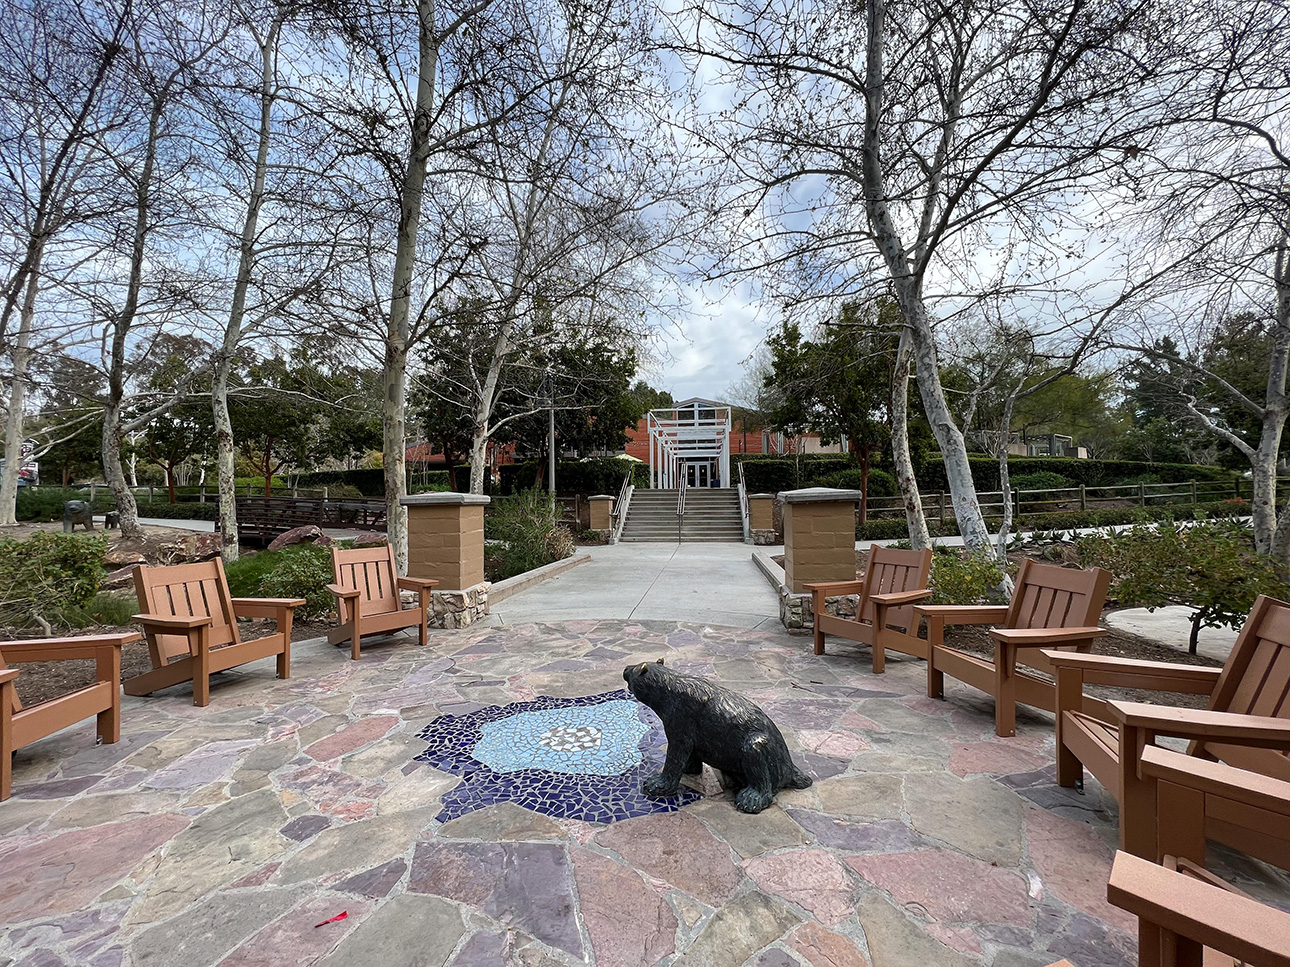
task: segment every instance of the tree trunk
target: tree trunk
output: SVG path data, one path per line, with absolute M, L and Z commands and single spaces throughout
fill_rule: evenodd
M 227 395 L 230 360 L 227 354 L 221 354 L 216 360 L 214 377 L 212 383 L 212 407 L 216 440 L 218 503 L 217 519 L 221 542 L 221 558 L 227 563 L 239 558 L 239 533 L 236 513 L 235 446 Z
M 143 538 L 143 532 L 138 520 L 137 502 L 126 480 L 121 455 L 124 436 L 120 429 L 121 409 L 119 401 L 110 401 L 104 408 L 103 420 L 102 455 L 105 478 L 114 496 L 122 538 Z
M 954 421 L 940 381 L 938 361 L 930 317 L 922 298 L 921 279 L 914 274 L 911 262 L 886 198 L 879 132 L 882 113 L 883 47 L 885 36 L 885 0 L 867 0 L 868 29 L 866 75 L 866 112 L 864 145 L 861 155 L 861 175 L 870 230 L 889 274 L 914 355 L 915 372 L 927 417 L 942 453 L 950 492 L 961 535 L 969 552 L 980 555 L 990 554 L 990 539 L 975 492 L 963 436 Z
M 406 351 L 387 340 L 383 375 L 383 396 L 382 411 L 383 433 L 383 458 L 387 527 L 387 539 L 394 550 L 399 571 L 405 574 L 407 567 L 407 538 L 406 509 L 401 502 L 406 493 L 406 368 L 407 360 Z
M 908 425 L 908 388 L 910 353 L 908 347 L 908 329 L 901 332 L 891 387 L 891 406 L 893 463 L 896 481 L 903 503 L 911 546 L 914 550 L 922 550 L 932 546 L 909 448 Z
M 1009 533 L 1013 520 L 1013 502 L 1009 476 L 1008 445 L 1011 419 L 1016 398 L 1016 392 L 1007 395 L 998 433 L 998 447 L 997 452 L 1002 504 L 1002 517 L 999 534 L 997 540 L 996 553 L 1001 563 L 1006 563 L 1006 552 Z
M 167 464 L 166 470 L 168 493 L 168 503 L 172 505 L 176 503 L 174 464 Z
M 263 495 L 266 499 L 272 496 L 272 475 L 273 471 L 272 462 L 272 445 L 273 441 L 271 437 L 265 444 L 263 467 L 264 480 Z
M 400 191 L 400 216 L 396 243 L 390 311 L 387 323 L 382 409 L 384 470 L 386 491 L 387 537 L 393 549 L 400 574 L 407 572 L 406 510 L 400 502 L 406 493 L 406 364 L 410 331 L 410 306 L 418 231 L 422 213 L 423 192 L 430 150 L 430 139 L 434 108 L 438 50 L 435 32 L 435 0 L 417 0 L 419 55 L 415 109 L 410 137 L 409 156 Z
M 34 256 L 32 270 L 28 276 L 21 311 L 19 333 L 11 354 L 12 370 L 8 409 L 5 431 L 5 463 L 0 482 L 0 526 L 16 525 L 16 498 L 22 466 L 22 445 L 24 441 L 25 398 L 30 358 L 30 342 L 40 278 L 40 270 L 43 254 L 43 245 Z
M 859 507 L 859 521 L 861 525 L 867 523 L 867 503 L 869 491 L 870 453 L 867 447 L 861 451 L 860 467 L 861 477 L 861 491 L 862 495 Z

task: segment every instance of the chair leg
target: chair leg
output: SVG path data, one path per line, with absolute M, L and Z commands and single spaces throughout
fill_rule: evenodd
M 209 625 L 198 629 L 200 636 L 198 643 L 197 653 L 194 657 L 194 673 L 193 677 L 194 693 L 194 705 L 198 707 L 205 707 L 209 705 L 210 699 L 210 654 L 208 634 Z
M 12 789 L 12 756 L 14 751 L 12 721 L 12 712 L 15 695 L 15 689 L 12 681 L 0 682 L 0 802 L 10 798 Z
M 872 648 L 872 669 L 874 674 L 883 674 L 885 671 L 885 650 L 882 640 L 882 633 L 880 629 L 875 626 L 874 633 L 874 642 Z
M 928 636 L 927 685 L 927 695 L 931 698 L 944 698 L 944 673 L 936 667 L 936 654 L 943 641 L 944 618 L 934 617 L 927 620 Z
M 1083 682 L 1081 673 L 1074 669 L 1058 668 L 1056 672 L 1056 693 L 1057 697 L 1055 731 L 1057 778 L 1060 786 L 1072 789 L 1083 784 L 1083 766 L 1079 759 L 1065 744 L 1065 714 L 1067 710 L 1077 710 L 1082 708 Z
M 97 681 L 111 684 L 111 702 L 108 708 L 97 713 L 97 733 L 100 743 L 111 744 L 119 742 L 121 723 L 120 706 L 121 700 L 121 652 L 118 646 L 108 646 L 97 649 L 96 658 Z
M 290 658 L 293 616 L 293 610 L 285 609 L 279 613 L 276 624 L 279 632 L 283 635 L 283 650 L 277 655 L 277 677 L 283 680 L 290 679 Z
M 996 735 L 1002 737 L 1015 736 L 1016 732 L 1016 651 L 1002 642 L 996 642 L 994 662 L 995 667 Z
M 1156 781 L 1141 779 L 1138 770 L 1142 749 L 1147 741 L 1147 734 L 1140 729 L 1126 725 L 1121 727 L 1119 737 L 1119 763 L 1121 783 L 1120 808 L 1120 849 L 1153 862 L 1157 862 L 1157 824 Z
M 819 624 L 818 616 L 824 609 L 824 596 L 818 592 L 813 594 L 812 599 L 814 620 L 813 621 L 813 632 L 814 654 L 818 656 L 825 654 L 825 635 Z
M 353 616 L 352 625 L 351 650 L 351 659 L 356 661 L 360 659 L 361 655 L 360 648 L 360 617 L 356 612 Z

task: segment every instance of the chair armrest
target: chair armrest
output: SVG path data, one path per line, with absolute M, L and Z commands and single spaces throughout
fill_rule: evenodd
M 436 579 L 426 579 L 410 577 L 398 577 L 396 583 L 399 588 L 405 590 L 415 591 L 423 589 L 431 589 L 438 585 L 440 581 Z
M 1157 746 L 1145 746 L 1140 759 L 1140 771 L 1142 775 L 1162 780 L 1290 818 L 1290 782 L 1240 769 L 1226 764 L 1188 755 Z
M 0 685 L 2 685 L 13 681 L 18 677 L 20 673 L 18 669 L 0 669 Z
M 158 630 L 168 632 L 187 632 L 194 629 L 213 624 L 213 619 L 208 616 L 185 617 L 150 614 L 134 614 L 131 619 L 141 624 L 148 630 Z
M 304 599 L 268 598 L 235 598 L 231 601 L 235 616 L 239 617 L 262 618 L 273 618 L 285 611 L 290 611 L 306 603 Z
M 866 581 L 862 578 L 857 580 L 828 582 L 816 582 L 806 583 L 802 586 L 809 592 L 821 592 L 827 596 L 832 595 L 840 596 L 861 593 Z
M 1147 922 L 1248 963 L 1279 967 L 1290 965 L 1290 915 L 1245 896 L 1155 864 L 1119 850 L 1116 854 L 1107 888 L 1107 897 L 1110 902 Z
M 989 634 L 995 640 L 1018 647 L 1038 647 L 1078 642 L 1108 635 L 1108 630 L 1093 626 L 1069 628 L 1017 629 L 990 629 Z
M 914 605 L 914 612 L 918 617 L 930 619 L 937 618 L 941 619 L 947 624 L 973 625 L 998 623 L 1006 620 L 1009 606 Z
M 928 589 L 922 589 L 902 592 L 893 592 L 871 595 L 869 599 L 877 605 L 893 607 L 912 604 L 930 597 L 932 591 Z
M 1110 701 L 1107 705 L 1110 717 L 1122 726 L 1144 729 L 1158 734 L 1185 739 L 1290 750 L 1290 720 L 1272 717 L 1196 709 L 1169 707 L 1134 702 Z
M 35 662 L 94 658 L 98 649 L 115 647 L 119 649 L 125 644 L 140 639 L 140 633 L 130 632 L 67 638 L 0 641 L 0 655 L 9 661 L 24 662 Z
M 361 592 L 358 588 L 351 589 L 335 584 L 328 584 L 327 589 L 338 598 L 343 599 L 353 598 L 360 596 Z
M 1056 670 L 1069 669 L 1081 671 L 1087 683 L 1205 695 L 1212 694 L 1222 673 L 1221 668 L 1166 662 L 1160 662 L 1060 651 L 1042 652 Z

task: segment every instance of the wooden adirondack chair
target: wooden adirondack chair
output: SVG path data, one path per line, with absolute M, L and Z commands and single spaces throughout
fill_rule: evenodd
M 1157 788 L 1154 803 L 1130 802 L 1121 817 L 1155 833 L 1154 854 L 1144 857 L 1118 852 L 1108 888 L 1108 900 L 1139 916 L 1139 964 L 1155 967 L 1198 967 L 1220 963 L 1276 964 L 1290 967 L 1290 915 L 1252 900 L 1205 869 L 1206 838 L 1215 820 L 1237 821 L 1264 840 L 1276 840 L 1282 854 L 1290 845 L 1290 783 L 1154 746 L 1143 748 L 1138 771 Z
M 929 598 L 931 591 L 927 589 L 932 559 L 932 550 L 915 551 L 874 546 L 870 547 L 865 576 L 854 581 L 809 583 L 804 586 L 811 591 L 814 617 L 814 653 L 824 655 L 826 633 L 869 645 L 872 650 L 873 671 L 880 674 L 885 670 L 885 649 L 889 648 L 923 659 L 927 658 L 927 642 L 917 636 L 918 624 L 911 605 Z M 825 597 L 859 594 L 855 618 L 825 614 Z
M 24 640 L 0 642 L 0 802 L 11 797 L 12 752 L 91 716 L 95 715 L 99 742 L 110 744 L 120 740 L 121 647 L 140 638 L 135 631 L 74 638 Z M 19 702 L 14 682 L 21 672 L 7 667 L 6 662 L 43 662 L 92 658 L 96 663 L 96 683 L 58 697 L 26 708 Z
M 1154 814 L 1155 786 L 1140 774 L 1141 749 L 1159 735 L 1189 739 L 1189 755 L 1223 762 L 1248 772 L 1290 782 L 1290 611 L 1290 604 L 1262 595 L 1256 601 L 1222 670 L 1181 664 L 1046 652 L 1057 678 L 1057 775 L 1061 786 L 1080 786 L 1086 767 L 1121 804 L 1121 848 L 1140 856 L 1153 857 L 1153 825 L 1131 819 Z M 1207 710 L 1185 709 L 1118 701 L 1104 702 L 1082 694 L 1085 683 L 1209 695 Z M 1228 812 L 1210 817 L 1210 837 L 1290 869 L 1290 848 L 1267 851 L 1271 840 Z
M 132 618 L 144 627 L 151 654 L 153 669 L 124 682 L 126 694 L 141 695 L 192 680 L 195 706 L 204 707 L 210 703 L 210 674 L 270 656 L 277 657 L 277 677 L 289 679 L 291 630 L 294 608 L 304 604 L 304 599 L 232 598 L 221 559 L 166 567 L 136 566 L 133 575 L 141 612 Z M 242 641 L 237 624 L 239 618 L 276 619 L 276 632 L 251 641 Z
M 1058 648 L 1086 652 L 1095 638 L 1106 636 L 1107 630 L 1096 627 L 1112 575 L 1101 568 L 1077 569 L 1040 564 L 1027 558 L 1019 569 L 1009 606 L 914 606 L 915 615 L 927 621 L 928 635 L 927 696 L 943 699 L 945 673 L 995 697 L 996 735 L 1015 736 L 1015 707 L 1018 703 L 1054 712 L 1056 701 L 1054 684 L 1016 668 L 1020 664 L 1051 673 L 1052 667 L 1042 648 Z M 943 645 L 944 625 L 1002 624 L 988 632 L 996 645 L 993 662 Z
M 327 587 L 336 596 L 340 625 L 328 634 L 329 643 L 336 644 L 351 639 L 351 658 L 360 659 L 360 639 L 362 635 L 387 634 L 395 630 L 414 626 L 418 628 L 420 646 L 427 644 L 427 626 L 432 590 L 439 581 L 397 576 L 393 547 L 386 545 L 342 550 L 332 547 L 333 576 L 335 582 Z M 418 592 L 418 606 L 403 610 L 399 592 L 404 589 Z

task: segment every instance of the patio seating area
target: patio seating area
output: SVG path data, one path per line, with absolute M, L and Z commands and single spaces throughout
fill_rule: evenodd
M 529 623 L 433 632 L 428 645 L 373 648 L 356 663 L 322 639 L 294 643 L 289 680 L 266 658 L 214 676 L 209 707 L 194 707 L 191 685 L 122 701 L 121 741 L 97 746 L 92 722 L 25 746 L 14 759 L 13 798 L 0 807 L 0 965 L 267 965 L 702 964 L 1032 967 L 1066 959 L 1078 967 L 1136 964 L 1138 919 L 1105 899 L 1118 835 L 1116 802 L 1091 777 L 1082 793 L 1057 785 L 1053 716 L 1018 706 L 1015 738 L 996 737 L 993 699 L 948 679 L 945 702 L 926 698 L 926 663 L 889 653 L 884 676 L 871 674 L 868 649 L 837 638 L 817 657 L 808 638 L 768 630 L 631 619 Z M 817 781 L 755 817 L 738 813 L 709 770 L 676 800 L 644 800 L 634 778 L 657 768 L 662 730 L 623 690 L 623 667 L 663 657 L 673 669 L 706 675 L 758 702 L 780 726 L 797 762 Z M 1211 848 L 1210 869 L 1253 898 L 1290 910 L 1290 876 L 1253 860 Z

